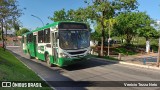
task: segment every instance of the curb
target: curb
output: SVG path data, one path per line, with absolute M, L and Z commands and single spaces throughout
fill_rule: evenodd
M 129 65 L 143 68 L 151 69 L 160 70 L 160 67 L 155 67 L 146 65 L 142 65 L 131 63 L 126 62 L 122 61 L 115 61 L 101 58 L 95 58 L 98 59 L 106 61 L 113 62 L 121 64 Z

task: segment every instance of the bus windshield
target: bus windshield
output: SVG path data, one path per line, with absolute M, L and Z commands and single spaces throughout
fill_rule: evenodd
M 59 33 L 59 44 L 62 49 L 80 49 L 89 47 L 89 31 L 83 30 L 60 30 Z

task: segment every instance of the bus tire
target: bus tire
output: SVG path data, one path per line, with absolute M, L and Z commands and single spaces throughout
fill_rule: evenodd
M 34 57 L 31 56 L 29 50 L 27 54 L 28 58 L 28 59 L 32 59 Z
M 46 54 L 45 57 L 47 64 L 50 68 L 51 67 L 54 65 L 50 62 L 50 59 L 49 54 Z

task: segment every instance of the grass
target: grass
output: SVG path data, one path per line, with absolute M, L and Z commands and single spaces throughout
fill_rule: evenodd
M 135 36 L 135 37 L 134 36 L 132 40 L 131 43 L 133 45 L 139 48 L 140 47 L 140 48 L 144 48 L 145 49 L 146 46 L 146 39 L 144 37 L 138 37 L 138 36 Z M 158 42 L 159 42 L 159 39 L 151 38 L 149 39 L 151 47 L 153 50 L 157 52 L 158 51 Z M 121 38 L 120 37 L 112 37 L 112 39 L 116 40 L 121 41 Z M 123 49 L 117 51 L 123 52 L 122 53 L 126 51 Z M 132 55 L 133 54 L 134 55 L 134 53 L 129 52 L 129 54 L 131 54 Z M 123 44 L 126 43 L 125 41 Z M 121 45 L 123 45 L 121 44 Z M 125 54 L 125 53 L 124 54 Z M 136 54 L 136 53 L 135 54 Z
M 115 61 L 122 61 L 120 60 L 119 60 L 115 58 L 109 56 L 105 56 L 101 57 L 103 56 L 94 55 L 90 55 L 90 57 L 101 58 L 102 58 Z
M 21 62 L 14 56 L 9 52 L 7 50 L 5 51 L 4 52 L 2 48 L 0 48 L 0 81 L 42 81 L 42 79 L 41 78 L 37 76 L 37 74 L 33 72 L 33 71 L 29 69 Z M 2 88 L 6 90 L 6 89 L 11 90 L 23 90 L 21 89 L 26 90 L 53 90 L 49 87 L 43 87 L 41 88 Z M 2 89 L 1 87 L 0 89 Z
M 119 47 L 117 48 L 116 48 L 113 50 L 117 53 L 122 53 L 124 55 L 133 55 L 137 54 L 137 53 L 129 49 L 123 47 Z

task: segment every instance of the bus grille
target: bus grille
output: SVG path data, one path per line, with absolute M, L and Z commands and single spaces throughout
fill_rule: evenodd
M 69 54 L 73 55 L 80 54 L 84 54 L 82 53 L 86 52 L 86 49 L 85 51 L 81 51 L 75 52 L 68 52 Z

